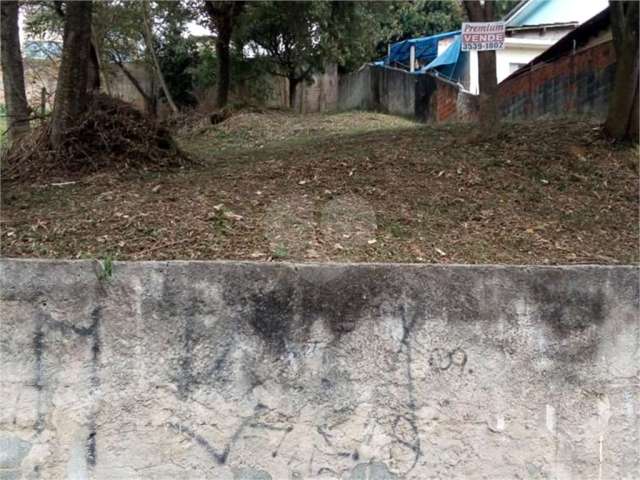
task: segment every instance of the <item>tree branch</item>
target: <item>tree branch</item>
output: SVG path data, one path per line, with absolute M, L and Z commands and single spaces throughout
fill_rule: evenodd
M 151 101 L 152 97 L 144 90 L 142 86 L 138 80 L 125 66 L 121 60 L 112 54 L 112 59 L 114 62 L 128 79 L 140 94 L 147 101 Z

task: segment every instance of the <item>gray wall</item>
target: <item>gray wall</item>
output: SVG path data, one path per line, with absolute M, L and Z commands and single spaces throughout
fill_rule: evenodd
M 1 307 L 0 478 L 58 479 L 421 479 L 640 479 L 638 267 L 530 267 L 367 265 L 317 265 L 187 262 L 115 263 L 111 279 L 101 274 L 95 262 L 1 260 L 0 264 Z
M 374 110 L 376 107 L 373 100 L 373 89 L 371 81 L 371 69 L 368 65 L 355 72 L 339 76 L 338 87 L 338 110 Z
M 374 99 L 377 99 L 382 112 L 396 115 L 413 117 L 415 114 L 415 92 L 417 80 L 417 75 L 400 70 L 388 68 L 372 67 L 372 76 L 374 92 Z
M 310 83 L 304 81 L 297 87 L 295 110 L 303 113 L 326 112 L 332 112 L 336 110 L 338 91 L 338 73 L 336 64 L 325 65 L 323 72 L 314 74 Z
M 414 118 L 416 114 L 416 86 L 419 78 L 425 75 L 416 75 L 397 69 L 370 66 L 366 66 L 360 70 L 349 74 L 340 76 L 338 90 L 338 110 L 370 110 Z

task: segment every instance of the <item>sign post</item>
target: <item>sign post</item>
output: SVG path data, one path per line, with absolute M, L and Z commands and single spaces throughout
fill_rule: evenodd
M 466 22 L 462 24 L 462 40 L 461 51 L 483 51 L 504 49 L 505 35 L 505 22 L 494 22 L 472 23 Z

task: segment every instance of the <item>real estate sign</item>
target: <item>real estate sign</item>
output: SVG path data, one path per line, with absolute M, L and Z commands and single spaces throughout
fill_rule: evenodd
M 468 51 L 474 50 L 478 51 L 495 50 L 504 49 L 505 33 L 505 22 L 465 23 L 462 24 L 462 42 L 461 51 Z

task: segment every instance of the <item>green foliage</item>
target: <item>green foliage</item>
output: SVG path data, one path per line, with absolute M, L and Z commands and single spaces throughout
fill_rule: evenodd
M 274 74 L 297 80 L 306 80 L 329 63 L 336 63 L 344 70 L 351 70 L 374 58 L 376 45 L 384 39 L 384 32 L 381 28 L 382 19 L 387 16 L 391 4 L 386 2 L 348 1 L 282 2 L 254 2 L 249 4 L 235 35 L 236 44 L 249 46 L 255 56 L 265 59 L 264 68 Z
M 405 1 L 393 2 L 390 6 L 387 17 L 381 20 L 381 27 L 384 33 L 385 42 L 391 43 L 415 37 L 432 35 L 438 33 L 459 29 L 463 20 L 463 12 L 460 2 L 453 0 L 417 0 L 409 2 Z
M 197 18 L 197 13 L 189 1 L 159 0 L 151 2 L 154 36 L 159 37 L 159 41 L 166 43 L 174 39 L 176 34 L 186 33 L 188 24 Z
M 142 16 L 140 2 L 133 2 L 113 0 L 105 0 L 93 3 L 92 26 L 94 40 L 102 57 L 103 62 L 111 62 L 114 56 L 124 62 L 136 61 L 144 58 L 144 46 L 140 24 Z M 58 39 L 62 37 L 64 22 L 63 18 L 64 10 L 64 3 L 59 3 L 57 9 L 55 1 L 44 1 L 24 3 L 22 8 L 26 33 L 32 38 L 46 39 L 52 37 Z
M 141 26 L 142 18 L 142 2 L 115 0 L 94 1 L 92 21 L 93 37 L 105 62 L 110 62 L 115 57 L 124 62 L 146 60 L 143 34 Z M 171 1 L 162 0 L 150 2 L 154 35 L 161 46 L 175 41 L 187 28 L 187 24 L 195 18 L 193 8 L 185 1 Z M 60 10 L 55 6 L 61 2 L 47 0 L 35 2 L 26 2 L 23 7 L 26 31 L 30 36 L 38 38 L 61 37 L 64 23 L 61 13 L 64 14 L 64 2 Z
M 142 2 L 94 1 L 93 27 L 94 37 L 99 43 L 99 49 L 103 58 L 107 63 L 117 59 L 123 63 L 141 61 L 148 61 L 145 50 L 145 45 L 141 26 L 142 16 Z
M 380 2 L 387 8 L 381 8 L 377 15 L 379 28 L 382 32 L 377 51 L 379 56 L 386 55 L 387 44 L 411 38 L 436 34 L 460 29 L 462 22 L 467 21 L 466 14 L 459 0 L 412 0 L 408 1 Z M 496 20 L 503 18 L 510 10 L 516 6 L 519 0 L 491 0 L 494 5 L 494 13 Z
M 64 22 L 63 18 L 56 12 L 54 1 L 42 1 L 40 2 L 24 2 L 21 6 L 21 14 L 23 15 L 25 28 L 31 37 L 46 39 L 50 36 L 62 37 Z
M 267 72 L 299 81 L 307 80 L 330 63 L 336 63 L 342 71 L 350 71 L 386 53 L 386 43 L 411 37 L 432 34 L 459 28 L 464 16 L 459 0 L 423 0 L 371 2 L 362 0 L 350 1 L 323 0 L 319 1 L 272 1 L 248 2 L 234 29 L 232 45 L 231 88 L 237 92 L 250 90 L 260 96 L 266 96 L 269 88 L 263 73 Z M 199 45 L 186 35 L 189 23 L 197 20 L 210 27 L 210 20 L 205 14 L 201 0 L 183 0 L 177 1 L 157 0 L 149 2 L 155 47 L 163 74 L 175 101 L 181 105 L 194 105 L 193 89 L 212 88 L 216 83 L 217 61 L 212 45 Z M 93 23 L 94 37 L 104 65 L 108 67 L 115 60 L 122 62 L 151 62 L 146 49 L 141 26 L 143 2 L 104 0 L 94 3 Z M 55 1 L 45 0 L 24 3 L 25 23 L 28 35 L 44 38 L 62 35 L 63 21 Z M 507 10 L 513 5 L 513 0 L 496 0 L 496 10 Z M 247 51 L 253 52 L 248 59 L 242 53 Z
M 226 235 L 230 230 L 230 224 L 229 220 L 225 215 L 223 208 L 214 212 L 209 218 L 212 228 L 220 235 Z
M 192 93 L 195 82 L 195 74 L 199 64 L 199 53 L 196 43 L 193 39 L 183 37 L 179 31 L 173 30 L 165 33 L 156 48 L 156 52 L 161 69 L 170 92 L 174 100 L 178 106 L 192 106 L 196 104 L 196 100 Z
M 107 282 L 110 281 L 113 275 L 113 263 L 114 257 L 109 253 L 100 263 L 99 261 L 99 266 L 100 270 L 98 274 L 98 279 L 103 282 Z
M 385 2 L 347 1 L 286 2 L 260 2 L 250 3 L 236 34 L 236 43 L 249 46 L 257 56 L 268 59 L 267 70 L 282 76 L 305 79 L 328 63 L 337 63 L 342 72 L 354 70 L 364 63 L 386 53 L 386 43 L 413 37 L 459 29 L 463 18 L 462 8 L 457 0 L 417 0 Z
M 271 92 L 271 84 L 265 74 L 264 58 L 246 58 L 238 50 L 234 49 L 231 55 L 231 76 L 233 80 L 231 86 L 232 97 L 240 98 L 244 101 L 251 103 L 261 103 L 267 100 Z M 201 93 L 214 87 L 217 83 L 217 59 L 214 49 L 209 45 L 199 48 L 197 64 L 192 69 L 194 91 Z
M 278 244 L 274 249 L 272 253 L 273 258 L 278 259 L 284 259 L 288 257 L 289 256 L 289 252 L 285 245 L 282 244 Z
M 248 45 L 256 56 L 261 56 L 266 60 L 265 67 L 270 73 L 297 80 L 306 80 L 316 71 L 321 70 L 323 61 L 323 48 L 320 27 L 322 20 L 322 11 L 326 9 L 324 2 L 286 2 L 270 1 L 251 3 L 244 16 L 245 21 L 237 31 L 237 43 Z
M 193 70 L 193 79 L 196 86 L 203 89 L 210 88 L 217 84 L 217 66 L 218 62 L 213 49 L 209 47 L 204 47 L 199 53 L 199 61 Z
M 345 1 L 331 1 L 324 3 L 324 8 L 322 12 L 323 54 L 328 61 L 336 63 L 342 71 L 352 71 L 376 57 L 376 46 L 385 39 L 383 30 L 381 26 L 390 13 L 392 2 Z
M 272 92 L 272 84 L 264 73 L 266 69 L 263 67 L 264 59 L 260 58 L 246 58 L 236 52 L 231 59 L 231 78 L 234 79 L 232 85 L 232 91 L 235 92 L 237 98 L 251 102 L 261 103 L 267 100 Z

